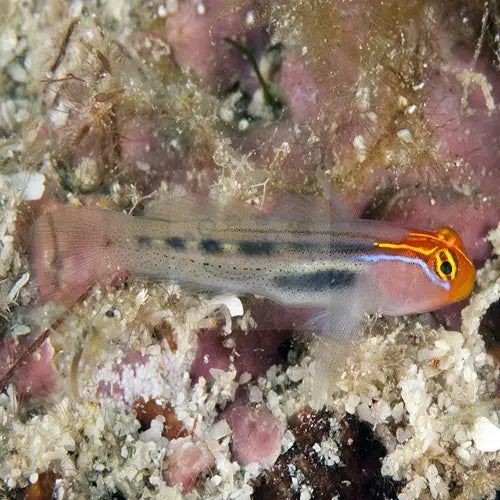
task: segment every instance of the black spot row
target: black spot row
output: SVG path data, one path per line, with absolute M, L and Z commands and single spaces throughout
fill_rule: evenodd
M 185 248 L 185 240 L 179 237 L 170 237 L 166 239 L 167 244 L 173 249 L 178 250 L 184 250 Z
M 140 236 L 136 238 L 138 244 L 140 248 L 150 248 L 151 246 L 151 238 L 147 237 Z
M 239 242 L 238 247 L 239 252 L 244 255 L 253 256 L 270 256 L 275 249 L 274 243 L 267 241 L 256 241 L 244 240 Z
M 208 254 L 219 254 L 223 252 L 221 244 L 217 240 L 211 239 L 205 239 L 201 241 L 200 246 L 200 250 Z
M 270 256 L 276 247 L 272 242 L 264 241 L 257 241 L 243 240 L 238 243 L 238 249 L 239 253 L 249 256 Z M 212 239 L 205 239 L 200 242 L 199 249 L 205 253 L 214 255 L 223 253 L 223 247 L 220 241 Z
M 171 248 L 175 250 L 185 250 L 185 240 L 179 237 L 169 237 L 164 239 L 165 244 Z M 142 236 L 136 238 L 138 244 L 140 248 L 151 248 L 153 241 L 157 239 L 153 238 Z

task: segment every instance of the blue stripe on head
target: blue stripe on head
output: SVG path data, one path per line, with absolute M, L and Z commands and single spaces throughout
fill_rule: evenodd
M 432 273 L 427 264 L 418 258 L 414 258 L 405 256 L 382 254 L 371 254 L 367 255 L 363 255 L 357 256 L 352 260 L 362 260 L 367 262 L 388 261 L 399 261 L 411 264 L 415 264 L 421 267 L 425 273 L 433 283 L 443 288 L 448 291 L 450 288 L 450 283 L 447 281 L 440 280 L 437 276 Z

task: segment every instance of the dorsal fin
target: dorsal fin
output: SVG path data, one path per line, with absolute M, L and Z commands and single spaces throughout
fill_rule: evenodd
M 239 225 L 243 226 L 265 224 L 271 221 L 287 224 L 323 225 L 329 221 L 337 221 L 345 218 L 347 212 L 343 211 L 340 215 L 338 210 L 333 210 L 332 205 L 315 196 L 290 193 L 280 193 L 272 198 L 271 202 L 266 204 L 266 210 L 248 204 L 240 200 L 216 200 L 203 195 L 189 193 L 182 195 L 166 195 L 157 199 L 150 204 L 144 215 L 148 218 L 154 218 L 164 220 L 187 221 L 197 221 L 209 219 L 235 226 Z
M 357 219 L 359 215 L 353 210 L 348 209 L 342 202 L 340 198 L 334 191 L 331 186 L 331 184 L 324 173 L 317 171 L 316 174 L 316 178 L 318 182 L 323 190 L 324 196 L 328 199 L 330 204 L 331 214 L 336 214 L 337 218 L 348 220 Z
M 252 223 L 256 224 L 268 215 L 256 207 L 252 207 L 240 200 L 216 200 L 202 195 L 189 193 L 181 196 L 172 195 L 163 197 L 152 202 L 145 213 L 145 217 L 166 220 L 173 220 L 177 222 L 185 221 L 188 222 L 197 222 L 209 219 L 229 225 L 235 226 Z

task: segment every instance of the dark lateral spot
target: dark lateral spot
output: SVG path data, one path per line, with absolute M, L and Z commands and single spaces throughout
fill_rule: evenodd
M 138 237 L 137 238 L 137 242 L 140 248 L 150 248 L 151 246 L 151 238 L 142 236 Z
M 270 256 L 274 249 L 274 245 L 272 242 L 264 241 L 254 241 L 244 240 L 239 242 L 238 247 L 240 253 L 251 256 L 264 255 Z
M 273 278 L 273 282 L 279 287 L 285 289 L 299 289 L 314 292 L 326 290 L 332 290 L 346 287 L 352 283 L 355 278 L 355 273 L 349 271 L 333 270 L 327 270 L 308 273 L 286 274 L 278 275 Z
M 173 249 L 178 250 L 184 250 L 185 248 L 185 240 L 179 237 L 170 237 L 165 240 L 168 245 Z
M 201 241 L 200 245 L 200 249 L 205 252 L 209 254 L 217 254 L 222 253 L 222 247 L 220 243 L 216 240 L 212 239 L 205 239 Z
M 107 248 L 111 247 L 113 244 L 113 240 L 109 238 L 106 237 L 104 240 L 104 247 Z

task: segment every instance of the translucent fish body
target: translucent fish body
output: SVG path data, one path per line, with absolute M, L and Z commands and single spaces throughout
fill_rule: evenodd
M 425 231 L 402 228 L 380 221 L 334 219 L 324 214 L 309 216 L 301 208 L 295 213 L 265 214 L 247 207 L 220 209 L 211 201 L 180 200 L 147 217 L 136 217 L 98 209 L 62 207 L 44 215 L 36 222 L 33 231 L 32 264 L 42 297 L 69 302 L 82 295 L 93 283 L 124 274 L 150 280 L 172 281 L 202 290 L 257 294 L 289 306 L 303 306 L 323 309 L 340 308 L 360 314 L 367 312 L 378 312 L 389 315 L 413 314 L 432 310 L 467 297 L 474 283 L 475 271 L 458 235 L 449 228 Z

